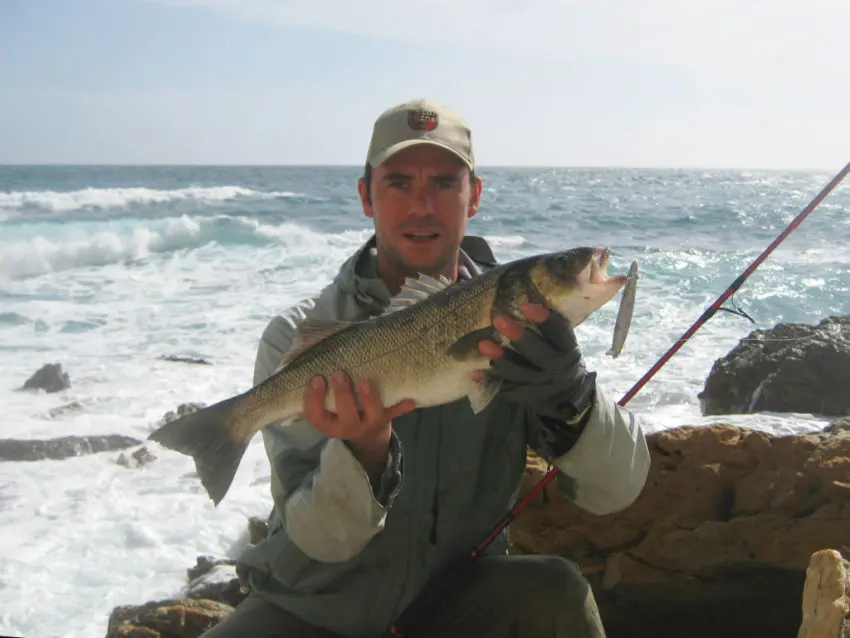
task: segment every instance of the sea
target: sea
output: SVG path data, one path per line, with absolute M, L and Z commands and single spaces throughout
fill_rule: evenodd
M 44 439 L 69 435 L 122 434 L 144 439 L 165 413 L 186 402 L 211 403 L 250 388 L 257 342 L 266 323 L 292 303 L 320 292 L 340 266 L 373 232 L 357 198 L 358 167 L 0 166 L 0 402 L 3 414 L 0 438 Z M 622 398 L 803 209 L 835 174 L 827 171 L 685 170 L 496 167 L 480 169 L 484 182 L 481 210 L 469 221 L 468 232 L 486 237 L 500 261 L 581 245 L 608 246 L 612 251 L 610 272 L 626 272 L 634 260 L 641 271 L 631 331 L 620 357 L 608 356 L 620 296 L 576 329 L 587 363 L 611 397 Z M 0 635 L 33 637 L 103 637 L 112 607 L 169 597 L 179 592 L 198 554 L 233 555 L 246 545 L 246 521 L 270 511 L 269 470 L 260 437 L 254 439 L 226 499 L 215 509 L 194 477 L 192 459 L 151 444 L 156 460 L 141 469 L 116 464 L 117 451 L 57 460 L 0 463 Z M 769 255 L 725 305 L 748 315 L 719 312 L 706 322 L 628 402 L 648 433 L 675 426 L 723 421 L 784 434 L 822 429 L 831 419 L 819 415 L 770 413 L 702 417 L 698 396 L 714 362 L 754 330 L 785 322 L 813 324 L 830 315 L 850 315 L 850 184 L 841 184 Z M 70 388 L 57 393 L 21 391 L 22 384 L 42 365 L 59 362 L 70 377 Z M 203 358 L 212 365 L 197 365 L 163 360 L 168 356 Z

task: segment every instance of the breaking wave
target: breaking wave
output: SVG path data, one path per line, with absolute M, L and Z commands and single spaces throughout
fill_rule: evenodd
M 35 236 L 20 237 L 0 242 L 0 280 L 13 280 L 81 268 L 98 267 L 178 254 L 205 248 L 223 247 L 281 248 L 286 254 L 299 253 L 320 254 L 338 249 L 353 250 L 371 235 L 372 229 L 320 232 L 300 223 L 288 222 L 269 224 L 248 217 L 227 215 L 207 216 L 181 216 L 152 221 L 138 220 L 129 221 L 123 226 L 106 228 L 101 224 L 62 225 L 61 234 L 44 232 Z M 522 236 L 495 236 L 489 238 L 495 247 L 514 248 L 525 242 Z
M 88 188 L 70 191 L 13 191 L 0 194 L 0 211 L 38 210 L 61 213 L 90 209 L 101 209 L 118 208 L 140 204 L 162 204 L 171 202 L 192 201 L 199 203 L 211 203 L 228 201 L 241 198 L 258 199 L 272 199 L 302 196 L 300 194 L 288 191 L 259 191 L 239 186 L 223 185 L 211 187 L 190 187 L 175 189 L 158 189 L 143 187 L 117 188 Z

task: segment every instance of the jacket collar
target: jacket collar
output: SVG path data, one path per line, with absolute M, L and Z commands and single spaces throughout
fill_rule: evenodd
M 376 238 L 374 233 L 356 252 L 343 263 L 334 281 L 340 290 L 353 295 L 360 304 L 376 311 L 381 311 L 390 303 L 391 295 L 384 281 L 378 276 Z M 479 275 L 487 269 L 498 264 L 488 243 L 481 237 L 466 234 L 461 243 L 460 256 L 459 278 L 468 279 Z

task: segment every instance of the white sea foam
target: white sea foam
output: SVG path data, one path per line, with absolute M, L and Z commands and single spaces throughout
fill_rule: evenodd
M 202 203 L 225 201 L 240 198 L 261 198 L 268 199 L 299 196 L 291 191 L 277 191 L 265 192 L 234 185 L 222 185 L 210 187 L 190 187 L 175 189 L 157 189 L 145 187 L 110 188 L 90 188 L 68 191 L 20 191 L 0 192 L 0 211 L 21 209 L 31 207 L 61 213 L 87 209 L 118 208 L 134 204 L 161 204 L 169 202 L 193 200 Z
M 258 223 L 255 229 L 282 242 L 227 252 L 214 244 L 170 260 L 152 261 L 135 269 L 116 261 L 92 274 L 65 272 L 52 277 L 17 281 L 8 291 L 43 301 L 11 302 L 9 309 L 27 319 L 4 333 L 21 348 L 14 358 L 5 358 L 0 380 L 8 418 L 4 437 L 38 438 L 70 434 L 125 434 L 143 439 L 163 413 L 186 401 L 212 402 L 249 388 L 257 338 L 270 315 L 328 282 L 341 261 L 369 235 L 365 230 L 325 236 L 290 224 L 273 230 Z M 60 461 L 0 464 L 0 517 L 5 531 L 0 547 L 0 628 L 7 633 L 67 637 L 103 635 L 107 615 L 114 606 L 175 595 L 185 582 L 185 571 L 200 553 L 226 554 L 245 543 L 246 518 L 269 512 L 268 467 L 259 438 L 254 440 L 225 503 L 215 510 L 192 475 L 192 461 L 186 457 L 152 446 L 159 459 L 145 469 L 127 469 L 114 464 L 117 452 Z M 642 282 L 634 325 L 622 356 L 615 361 L 603 354 L 609 343 L 617 304 L 609 305 L 578 330 L 589 362 L 612 397 L 620 398 L 693 320 L 701 308 L 684 305 L 648 274 Z M 749 327 L 743 320 L 710 322 L 630 403 L 648 430 L 722 420 L 701 417 L 696 396 L 714 358 L 731 348 Z M 60 360 L 71 376 L 72 388 L 56 395 L 13 392 L 38 366 Z M 807 415 L 761 415 L 721 419 L 767 430 L 789 433 L 822 427 L 826 421 Z M 162 353 L 208 357 L 213 366 L 184 365 L 157 360 Z M 75 400 L 84 408 L 51 420 L 47 411 Z M 500 258 L 518 256 L 523 244 L 508 236 Z M 671 265 L 693 262 L 686 253 L 667 256 Z M 297 263 L 312 274 L 306 278 L 282 267 Z M 47 301 L 62 289 L 68 296 L 89 301 Z
M 71 434 L 125 434 L 143 439 L 163 413 L 186 401 L 212 402 L 250 388 L 257 340 L 271 315 L 329 283 L 339 265 L 372 233 L 369 229 L 317 230 L 297 221 L 240 215 L 188 214 L 142 221 L 115 217 L 109 224 L 39 227 L 25 236 L 6 225 L 0 243 L 0 326 L 0 402 L 4 407 L 3 437 L 46 438 Z M 197 554 L 232 554 L 245 544 L 246 518 L 269 513 L 268 466 L 260 438 L 253 440 L 225 502 L 215 509 L 194 477 L 192 459 L 152 445 L 157 460 L 141 470 L 116 465 L 117 451 L 59 461 L 0 464 L 0 633 L 27 636 L 97 637 L 105 634 L 107 616 L 115 605 L 140 603 L 178 593 Z M 850 279 L 846 255 L 822 248 L 780 251 L 748 281 L 739 299 L 758 324 L 722 312 L 706 324 L 629 403 L 648 430 L 724 420 L 783 434 L 818 429 L 829 420 L 810 415 L 771 414 L 701 417 L 697 396 L 713 363 L 751 330 L 790 317 L 815 322 L 830 308 L 841 309 Z M 608 305 L 577 330 L 588 362 L 611 397 L 621 398 L 755 256 L 702 248 L 642 247 L 616 249 L 612 269 L 625 269 L 632 258 L 640 260 L 642 272 L 634 321 L 624 351 L 617 360 L 606 356 L 618 304 Z M 522 227 L 503 226 L 490 238 L 499 259 L 510 259 L 538 249 L 547 239 Z M 71 377 L 71 388 L 58 394 L 35 394 L 16 390 L 39 366 L 60 361 Z M 25 204 L 4 204 L 9 209 L 32 204 L 58 211 L 85 206 L 82 189 L 73 197 L 42 193 Z M 200 356 L 214 363 L 210 367 L 159 361 L 164 354 Z M 256 197 L 222 187 L 203 192 L 205 197 Z M 136 197 L 187 197 L 192 188 L 170 191 L 151 191 Z M 48 411 L 74 401 L 83 408 L 51 419 Z

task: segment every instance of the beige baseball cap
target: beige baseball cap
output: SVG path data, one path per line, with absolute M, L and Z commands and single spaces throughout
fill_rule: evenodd
M 399 151 L 417 144 L 430 144 L 444 148 L 454 153 L 474 172 L 475 166 L 470 127 L 460 114 L 433 100 L 422 98 L 395 105 L 381 113 L 375 122 L 366 161 L 373 167 L 377 166 Z

